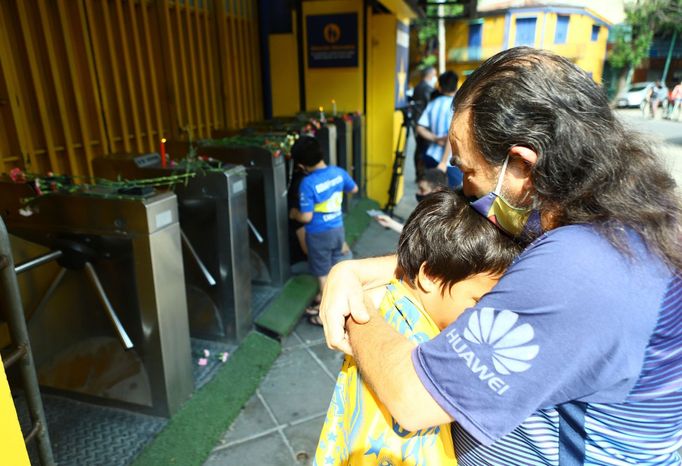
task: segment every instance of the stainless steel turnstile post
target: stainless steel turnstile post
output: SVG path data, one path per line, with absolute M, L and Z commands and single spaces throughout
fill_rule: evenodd
M 7 231 L 4 223 L 0 217 L 0 304 L 6 313 L 11 338 L 14 348 L 4 362 L 5 369 L 15 363 L 18 363 L 29 413 L 32 423 L 31 430 L 25 438 L 27 443 L 35 438 L 37 444 L 40 462 L 44 466 L 50 466 L 55 464 L 51 446 L 30 343 L 13 260 Z

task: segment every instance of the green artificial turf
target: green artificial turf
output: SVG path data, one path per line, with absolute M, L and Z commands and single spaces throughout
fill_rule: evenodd
M 237 416 L 244 405 L 253 394 L 281 351 L 280 343 L 257 332 L 251 332 L 244 340 L 210 382 L 192 396 L 171 419 L 164 429 L 143 451 L 132 466 L 157 466 L 178 465 L 185 466 L 202 465 L 208 457 L 220 438 Z
M 372 218 L 367 214 L 367 210 L 376 209 L 380 209 L 379 205 L 376 201 L 366 198 L 362 198 L 357 200 L 357 201 L 349 212 L 344 218 L 344 224 L 346 239 L 349 245 L 353 245 L 368 226 Z
M 256 320 L 255 323 L 258 327 L 262 328 L 281 336 L 285 336 L 291 333 L 303 314 L 306 307 L 314 298 L 318 290 L 318 281 L 315 277 L 308 275 L 297 275 L 288 280 L 281 292 L 266 308 Z

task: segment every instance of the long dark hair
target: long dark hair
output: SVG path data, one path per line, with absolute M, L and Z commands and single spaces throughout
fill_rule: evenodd
M 621 252 L 629 253 L 625 229 L 633 229 L 643 238 L 649 249 L 675 268 L 682 269 L 682 254 L 680 246 L 682 209 L 675 182 L 662 165 L 649 142 L 623 127 L 610 108 L 605 94 L 586 73 L 567 60 L 550 52 L 524 47 L 505 50 L 490 58 L 469 76 L 457 94 L 454 103 L 455 111 L 470 110 L 470 121 L 474 142 L 488 163 L 495 165 L 502 164 L 510 148 L 517 145 L 529 147 L 537 152 L 538 160 L 532 170 L 531 176 L 541 210 L 548 209 L 559 214 L 555 220 L 558 225 L 593 223 Z

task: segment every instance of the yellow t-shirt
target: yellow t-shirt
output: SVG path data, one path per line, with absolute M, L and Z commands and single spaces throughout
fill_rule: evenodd
M 314 464 L 320 466 L 335 465 L 385 465 L 457 465 L 449 423 L 416 432 L 405 431 L 395 422 L 386 408 L 381 404 L 372 390 L 362 381 L 353 357 L 346 356 L 343 363 L 321 433 L 315 457 Z M 409 298 L 401 282 L 394 279 L 388 287 L 379 309 L 380 313 L 391 326 L 417 344 L 424 342 L 436 336 L 440 331 L 428 314 Z

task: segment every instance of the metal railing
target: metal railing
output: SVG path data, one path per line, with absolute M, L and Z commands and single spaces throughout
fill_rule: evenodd
M 5 368 L 18 364 L 29 413 L 32 423 L 29 433 L 24 437 L 26 443 L 36 439 L 39 457 L 42 466 L 50 466 L 56 464 L 54 460 L 48 433 L 47 426 L 28 334 L 23 307 L 20 296 L 16 273 L 30 269 L 59 257 L 62 253 L 53 252 L 22 264 L 15 268 L 11 252 L 8 233 L 2 218 L 0 218 L 0 307 L 6 310 L 6 316 L 11 340 L 14 347 L 4 359 L 3 363 Z

